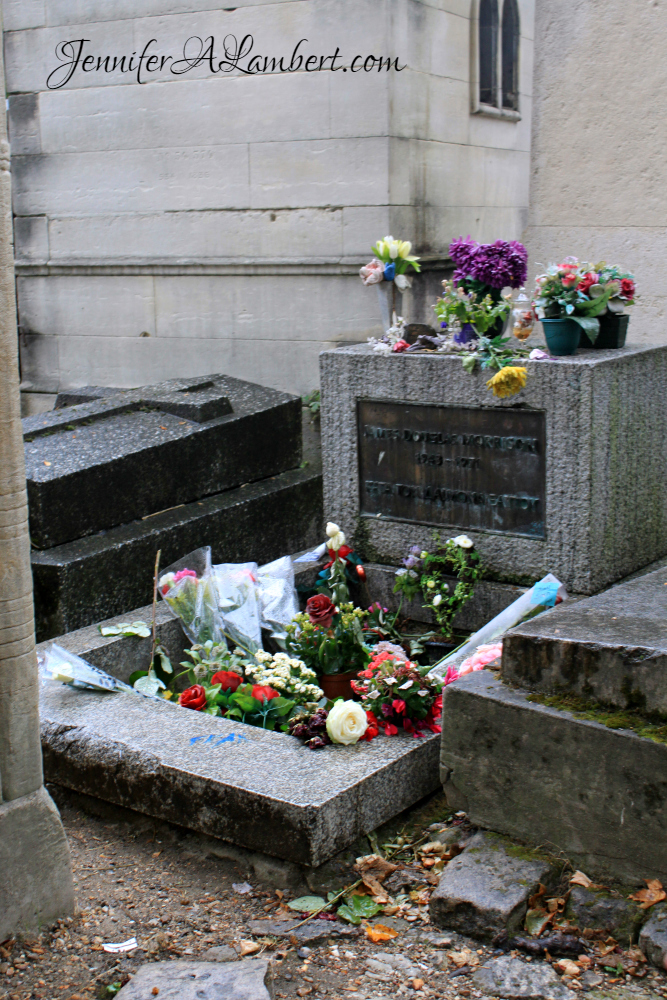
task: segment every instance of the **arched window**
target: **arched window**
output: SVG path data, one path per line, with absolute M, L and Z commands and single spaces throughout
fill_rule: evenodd
M 497 89 L 498 39 L 499 20 L 497 0 L 480 0 L 479 11 L 479 100 L 481 104 L 497 106 Z
M 519 74 L 520 18 L 518 0 L 477 0 L 477 83 L 473 91 L 473 111 L 497 117 L 506 117 L 516 121 L 519 116 Z
M 519 105 L 519 45 L 520 29 L 519 14 L 516 0 L 504 0 L 502 19 L 502 108 L 517 112 Z

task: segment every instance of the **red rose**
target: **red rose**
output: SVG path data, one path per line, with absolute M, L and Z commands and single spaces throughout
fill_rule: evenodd
M 572 288 L 577 282 L 577 278 L 575 274 L 569 273 L 562 277 L 562 283 L 565 288 Z
M 588 293 L 588 291 L 592 285 L 598 283 L 598 278 L 596 274 L 590 272 L 585 274 L 583 278 L 577 286 L 578 290 L 584 293 Z
M 630 279 L 621 279 L 621 293 L 624 298 L 629 299 L 634 298 L 635 292 L 635 283 Z
M 338 558 L 342 561 L 346 560 L 347 556 L 353 551 L 351 547 L 343 543 L 338 550 L 330 549 L 327 550 L 330 557 L 332 561 Z
M 392 352 L 400 353 L 408 349 L 409 345 L 410 346 L 408 342 L 400 338 L 392 347 Z
M 196 684 L 183 692 L 179 695 L 179 704 L 184 707 L 198 711 L 203 710 L 206 706 L 206 693 L 205 688 L 201 685 Z
M 280 694 L 269 686 L 254 685 L 252 688 L 252 697 L 259 701 L 264 702 L 280 697 Z
M 328 596 L 323 594 L 318 594 L 309 598 L 306 604 L 306 611 L 309 617 L 311 624 L 320 626 L 326 629 L 330 629 L 336 611 L 336 607 Z
M 242 678 L 236 673 L 232 671 L 219 671 L 214 674 L 211 680 L 212 685 L 220 684 L 223 690 L 231 690 L 232 693 L 235 692 L 242 682 Z

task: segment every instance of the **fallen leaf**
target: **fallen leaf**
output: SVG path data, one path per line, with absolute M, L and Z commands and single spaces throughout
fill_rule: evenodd
M 389 862 L 377 854 L 373 854 L 358 858 L 354 866 L 361 876 L 363 883 L 371 892 L 373 896 L 378 897 L 377 901 L 383 903 L 388 902 L 389 898 L 381 884 L 387 876 L 398 870 L 399 866 Z
M 255 954 L 256 952 L 260 951 L 260 945 L 254 941 L 242 939 L 239 944 L 239 954 L 243 957 L 247 955 Z
M 553 919 L 554 913 L 549 913 L 543 909 L 529 909 L 526 914 L 525 925 L 528 932 L 532 937 L 538 937 Z
M 656 879 L 651 880 L 646 880 L 648 888 L 640 890 L 636 893 L 629 896 L 628 898 L 637 901 L 641 909 L 647 909 L 655 904 L 667 898 L 667 893 L 663 888 L 662 883 Z
M 378 943 L 391 940 L 398 936 L 398 932 L 395 930 L 383 924 L 377 924 L 373 926 L 369 925 L 365 927 L 366 935 L 371 942 Z
M 561 959 L 553 965 L 556 971 L 564 975 L 575 977 L 579 976 L 581 974 L 582 970 L 581 966 L 569 959 Z
M 529 909 L 533 909 L 539 906 L 543 905 L 543 901 L 542 897 L 546 894 L 546 887 L 540 883 L 538 890 L 534 895 L 529 898 L 528 905 Z
M 320 896 L 303 896 L 291 901 L 287 905 L 290 909 L 302 912 L 316 912 L 327 905 L 326 900 Z
M 460 951 L 451 951 L 447 952 L 447 956 L 452 963 L 458 968 L 462 968 L 463 966 L 467 965 L 473 953 L 467 948 Z
M 571 885 L 579 885 L 585 888 L 589 888 L 593 884 L 591 879 L 581 871 L 577 870 L 574 874 L 569 880 Z

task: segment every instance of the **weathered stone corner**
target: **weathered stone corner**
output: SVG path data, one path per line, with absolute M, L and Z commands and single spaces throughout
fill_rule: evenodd
M 0 803 L 0 930 L 0 941 L 16 932 L 36 930 L 53 922 L 56 918 L 73 914 L 75 903 L 69 849 L 58 811 L 44 787 L 18 799 Z

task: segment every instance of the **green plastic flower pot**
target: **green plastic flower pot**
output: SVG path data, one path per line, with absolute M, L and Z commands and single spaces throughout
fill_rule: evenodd
M 580 344 L 581 328 L 577 322 L 569 318 L 556 318 L 550 319 L 546 318 L 541 321 L 543 326 L 547 345 L 551 355 L 556 356 L 572 355 Z

